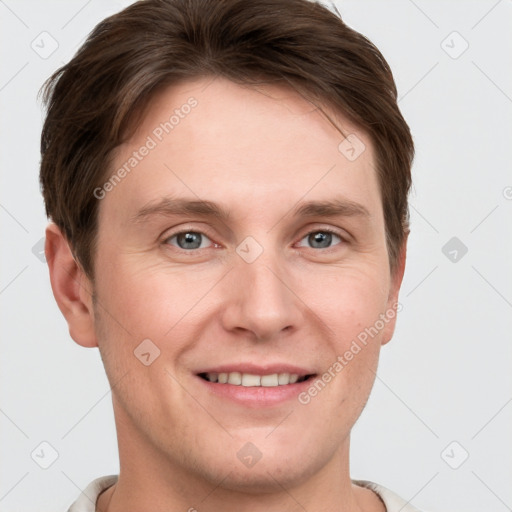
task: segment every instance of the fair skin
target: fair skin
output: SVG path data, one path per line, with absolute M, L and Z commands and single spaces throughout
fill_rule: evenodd
M 112 389 L 120 456 L 120 480 L 100 496 L 96 510 L 107 511 L 267 511 L 385 511 L 383 504 L 373 492 L 351 483 L 349 472 L 349 433 L 365 405 L 374 381 L 380 347 L 392 338 L 395 319 L 391 319 L 306 405 L 297 400 L 351 345 L 357 336 L 397 303 L 405 262 L 405 245 L 397 272 L 390 274 L 383 215 L 372 144 L 367 135 L 344 120 L 342 131 L 356 134 L 367 149 L 352 162 L 337 149 L 343 138 L 316 108 L 292 90 L 274 85 L 255 89 L 236 85 L 224 79 L 204 79 L 168 88 L 153 99 L 134 137 L 117 149 L 111 172 L 123 165 L 160 123 L 192 96 L 199 102 L 100 202 L 93 284 L 77 265 L 62 234 L 54 224 L 48 227 L 46 248 L 53 291 L 74 340 L 82 346 L 99 348 Z M 198 373 L 238 371 L 254 374 L 295 373 L 312 376 L 307 381 L 270 387 L 248 387 L 227 383 L 209 383 Z M 202 213 L 172 213 L 168 207 L 172 199 L 212 201 L 230 213 L 226 219 Z M 336 201 L 350 205 L 335 217 L 316 211 L 313 216 L 295 215 L 295 210 L 306 202 Z M 145 338 L 158 347 L 161 355 L 146 367 L 133 352 Z M 243 455 L 262 455 L 254 465 L 243 464 Z M 255 254 L 261 247 L 264 251 L 250 263 L 240 255 Z M 174 235 L 185 230 L 192 238 Z M 241 244 L 249 236 L 251 245 Z

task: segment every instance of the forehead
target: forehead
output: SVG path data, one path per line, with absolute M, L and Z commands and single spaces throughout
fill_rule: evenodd
M 349 136 L 347 140 L 326 118 L 320 110 L 291 89 L 280 85 L 242 86 L 221 78 L 204 78 L 173 86 L 160 92 L 152 99 L 138 128 L 131 140 L 117 148 L 114 154 L 112 169 L 113 174 L 124 167 L 123 179 L 108 195 L 101 208 L 106 208 L 108 203 L 117 203 L 117 209 L 132 212 L 167 195 L 184 196 L 213 201 L 264 215 L 272 207 L 296 202 L 302 199 L 328 199 L 333 196 L 346 195 L 349 200 L 361 203 L 370 211 L 379 207 L 379 194 L 374 167 L 373 147 L 367 135 L 340 115 L 324 109 L 331 117 L 337 119 L 344 134 Z M 346 152 L 347 144 L 360 154 L 354 159 Z

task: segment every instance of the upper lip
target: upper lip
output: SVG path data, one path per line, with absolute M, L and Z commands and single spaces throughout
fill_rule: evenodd
M 261 365 L 257 365 L 253 363 L 233 363 L 207 367 L 197 372 L 197 374 L 208 373 L 229 373 L 236 372 L 257 375 L 267 375 L 285 373 L 292 374 L 296 374 L 300 376 L 312 375 L 316 373 L 313 370 L 286 363 L 277 363 Z

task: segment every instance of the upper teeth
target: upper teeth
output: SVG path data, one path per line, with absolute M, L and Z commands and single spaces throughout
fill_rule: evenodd
M 296 383 L 299 378 L 298 374 L 281 373 L 279 374 L 276 373 L 268 375 L 257 375 L 237 372 L 223 373 L 210 372 L 206 374 L 206 378 L 211 382 L 227 383 L 234 385 L 241 385 L 247 387 L 259 386 L 266 387 L 271 387 Z

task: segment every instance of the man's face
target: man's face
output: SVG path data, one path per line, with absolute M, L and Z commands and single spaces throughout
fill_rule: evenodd
M 309 103 L 290 90 L 273 86 L 256 91 L 221 79 L 205 79 L 171 88 L 154 99 L 134 138 L 117 149 L 111 170 L 128 169 L 100 202 L 98 242 L 95 258 L 94 319 L 98 343 L 112 387 L 122 461 L 152 460 L 217 484 L 224 477 L 223 487 L 260 489 L 298 482 L 347 457 L 348 436 L 367 399 L 374 380 L 380 345 L 390 339 L 395 324 L 390 311 L 397 299 L 399 281 L 390 275 L 382 207 L 375 170 L 372 144 L 367 135 L 346 122 L 341 127 L 352 142 L 354 152 L 338 131 Z M 206 201 L 227 213 L 227 217 L 175 207 L 189 201 Z M 343 205 L 335 216 L 326 208 L 303 207 L 311 202 Z

